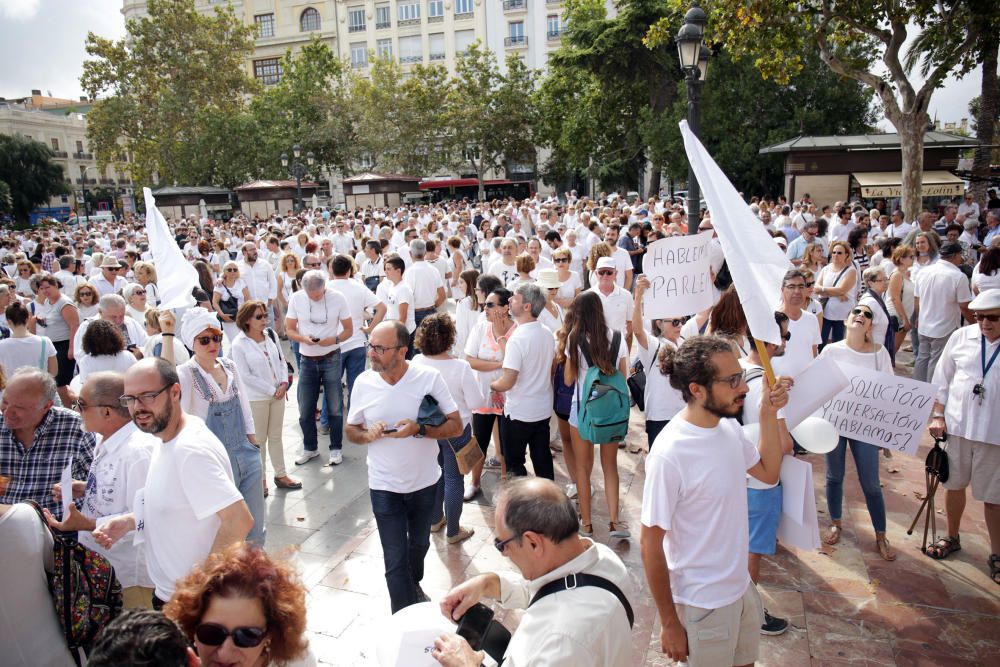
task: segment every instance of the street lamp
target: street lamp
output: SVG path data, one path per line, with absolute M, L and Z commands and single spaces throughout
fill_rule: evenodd
M 82 228 L 86 229 L 89 219 L 89 203 L 87 199 L 87 189 L 86 182 L 87 178 L 86 173 L 92 169 L 96 171 L 96 167 L 91 165 L 84 168 L 81 173 L 81 184 L 84 209 L 84 216 L 82 224 Z
M 696 0 L 686 14 L 682 25 L 676 37 L 680 65 L 686 79 L 688 98 L 688 125 L 695 136 L 699 136 L 701 89 L 706 79 L 710 51 L 702 42 L 707 16 Z M 697 234 L 700 220 L 700 191 L 694 172 L 689 163 L 687 203 L 688 215 L 688 234 Z
M 302 196 L 301 183 L 307 172 L 307 166 L 313 166 L 315 158 L 313 151 L 307 152 L 306 157 L 307 164 L 300 163 L 301 153 L 301 149 L 298 143 L 293 146 L 293 157 L 295 161 L 293 164 L 289 165 L 289 157 L 287 153 L 282 153 L 281 159 L 282 166 L 289 169 L 289 173 L 296 180 L 297 198 L 297 204 L 296 213 L 301 212 L 303 207 Z

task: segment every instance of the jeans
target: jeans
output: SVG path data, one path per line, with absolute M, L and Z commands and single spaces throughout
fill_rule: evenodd
M 342 362 L 343 372 L 346 378 L 348 393 L 347 408 L 349 412 L 352 389 L 357 378 L 365 369 L 366 361 L 366 348 L 363 346 L 358 348 L 342 353 Z M 321 414 L 320 423 L 324 426 L 329 426 L 329 413 L 325 400 L 321 408 Z
M 512 419 L 505 415 L 500 417 L 500 440 L 508 474 L 515 476 L 527 476 L 527 471 L 525 467 L 526 449 L 529 451 L 536 476 L 554 480 L 554 472 L 552 454 L 549 448 L 550 436 L 549 418 L 534 422 L 528 422 Z
M 879 447 L 856 440 L 850 440 L 841 436 L 837 447 L 826 455 L 827 468 L 826 481 L 826 491 L 829 515 L 832 520 L 840 520 L 842 516 L 843 484 L 847 446 L 850 446 L 869 513 L 876 533 L 886 532 L 886 510 L 879 479 Z
M 933 379 L 934 371 L 946 344 L 950 336 L 946 336 L 941 338 L 933 338 L 922 334 L 918 334 L 919 346 L 919 350 L 917 353 L 914 368 L 913 379 L 918 381 L 929 382 Z
M 328 357 L 318 360 L 302 355 L 298 381 L 297 398 L 299 409 L 299 423 L 303 436 L 303 446 L 305 451 L 316 451 L 318 447 L 315 410 L 319 395 L 319 389 L 322 384 L 326 408 L 330 417 L 330 451 L 337 451 L 342 448 L 343 426 L 343 405 L 341 381 L 341 354 L 339 350 Z
M 431 526 L 437 487 L 436 483 L 412 493 L 399 493 L 381 490 L 370 490 L 371 503 L 383 552 L 386 580 L 391 602 L 392 613 L 419 602 L 417 588 L 424 574 L 424 559 L 429 548 Z
M 462 434 L 455 438 L 442 440 L 438 440 L 440 450 L 438 459 L 443 473 L 437 484 L 432 524 L 436 523 L 441 520 L 443 506 L 444 515 L 447 519 L 446 535 L 450 537 L 456 535 L 459 531 L 464 499 L 464 477 L 459 470 L 455 452 L 460 450 L 468 443 L 472 436 L 471 426 L 467 425 Z
M 824 317 L 821 330 L 821 340 L 823 344 L 827 344 L 837 342 L 841 340 L 845 337 L 845 325 L 843 321 L 834 321 L 828 318 Z

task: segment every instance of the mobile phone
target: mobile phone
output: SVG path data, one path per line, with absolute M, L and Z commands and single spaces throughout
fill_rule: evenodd
M 310 340 L 314 343 L 318 343 L 320 340 L 321 339 L 315 336 L 310 336 Z
M 457 625 L 456 634 L 466 639 L 471 647 L 475 650 L 479 650 L 494 615 L 491 609 L 480 602 L 473 606 L 462 616 Z
M 389 427 L 382 430 L 383 435 L 386 434 L 396 433 L 399 429 L 394 427 Z

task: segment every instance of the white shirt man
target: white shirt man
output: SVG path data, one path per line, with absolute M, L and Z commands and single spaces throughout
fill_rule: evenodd
M 81 359 L 84 355 L 82 341 L 85 333 L 91 322 L 97 319 L 104 319 L 119 327 L 125 339 L 127 349 L 139 351 L 137 357 L 141 358 L 142 354 L 141 350 L 145 345 L 148 338 L 143 325 L 139 323 L 131 317 L 126 317 L 126 308 L 124 300 L 119 295 L 110 295 L 102 298 L 98 305 L 98 317 L 88 318 L 81 321 L 73 340 L 74 358 Z
M 337 340 L 344 330 L 350 329 L 350 333 L 344 340 L 353 335 L 350 310 L 343 295 L 339 292 L 326 288 L 324 278 L 319 299 L 311 299 L 306 286 L 306 279 L 310 273 L 322 278 L 321 272 L 309 271 L 303 278 L 303 288 L 290 296 L 286 319 L 294 320 L 293 329 L 305 339 L 300 342 L 300 354 L 309 357 L 322 357 L 339 349 L 342 341 Z
M 852 220 L 849 212 L 845 211 L 839 214 L 839 219 L 829 227 L 828 233 L 831 242 L 836 241 L 847 241 L 850 233 L 856 225 Z
M 384 261 L 385 279 L 380 282 L 376 290 L 376 297 L 387 306 L 385 319 L 402 321 L 411 335 L 416 329 L 414 298 L 413 293 L 409 286 L 403 281 L 404 269 L 403 261 L 397 257 L 390 257 Z
M 82 282 L 82 278 L 75 275 L 66 268 L 61 268 L 54 275 L 59 281 L 61 285 L 60 291 L 68 298 L 72 300 L 75 295 L 75 291 L 78 285 Z M 75 260 L 71 258 L 64 263 L 60 257 L 60 267 L 67 266 L 72 266 Z
M 965 197 L 963 202 L 958 206 L 957 213 L 959 215 L 964 215 L 966 219 L 973 219 L 979 222 L 980 212 L 980 208 L 978 203 L 974 201 L 971 194 L 967 194 Z
M 589 291 L 596 292 L 601 299 L 604 310 L 606 324 L 610 329 L 620 331 L 624 334 L 630 325 L 629 317 L 632 306 L 632 298 L 630 294 L 615 282 L 617 271 L 615 259 L 610 257 L 603 257 L 598 260 L 596 272 L 596 284 L 591 287 Z
M 516 267 L 516 254 L 517 244 L 515 240 L 508 238 L 502 241 L 500 245 L 499 256 L 492 261 L 486 272 L 496 276 L 500 279 L 505 288 L 509 288 L 512 284 L 518 280 L 518 273 Z
M 445 300 L 444 282 L 439 271 L 425 260 L 426 252 L 426 244 L 421 240 L 416 240 L 411 243 L 410 251 L 414 261 L 412 265 L 408 267 L 404 275 L 403 280 L 413 292 L 415 315 L 419 315 L 423 311 L 433 310 Z
M 118 274 L 118 261 L 112 257 L 106 257 L 101 266 L 101 274 L 90 279 L 98 293 L 98 297 L 110 294 L 118 294 L 126 287 L 128 283 L 125 278 Z
M 272 304 L 277 295 L 277 284 L 274 270 L 268 262 L 259 260 L 257 247 L 252 243 L 245 243 L 243 247 L 244 262 L 242 262 L 240 275 L 246 283 L 251 299 L 261 301 L 268 305 Z
M 914 367 L 914 379 L 927 382 L 933 375 L 934 368 L 949 336 L 958 328 L 963 314 L 967 320 L 973 319 L 968 307 L 973 297 L 968 280 L 958 267 L 962 260 L 961 247 L 958 243 L 947 243 L 939 249 L 939 260 L 918 272 L 914 282 L 915 307 L 919 312 L 920 318 L 918 331 L 920 339 L 920 348 Z
M 790 337 L 784 346 L 784 353 L 771 359 L 775 374 L 794 378 L 806 368 L 816 356 L 821 339 L 819 322 L 815 315 L 802 308 L 807 304 L 805 297 L 805 279 L 796 271 L 789 271 L 784 278 L 782 289 L 783 304 L 781 309 L 789 318 L 787 330 Z

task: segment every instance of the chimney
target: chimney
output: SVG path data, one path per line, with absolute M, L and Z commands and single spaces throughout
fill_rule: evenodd
M 968 118 L 962 118 L 960 122 L 960 127 L 961 131 L 963 134 L 967 132 L 968 128 Z
M 31 92 L 32 96 L 41 96 L 41 90 L 39 89 L 32 89 Z

